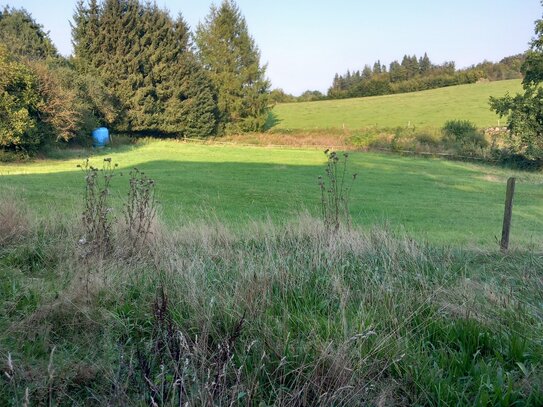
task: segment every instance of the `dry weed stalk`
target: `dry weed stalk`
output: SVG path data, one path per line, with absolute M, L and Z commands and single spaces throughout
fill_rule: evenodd
M 84 208 L 82 216 L 82 220 L 85 236 L 80 240 L 80 244 L 84 245 L 86 249 L 83 257 L 94 256 L 101 258 L 111 251 L 112 245 L 112 226 L 113 220 L 111 215 L 112 209 L 110 206 L 110 192 L 111 182 L 114 175 L 114 170 L 118 164 L 112 165 L 111 158 L 104 158 L 102 170 L 92 166 L 87 158 L 83 165 L 77 165 L 85 172 L 85 183 Z
M 328 231 L 337 232 L 341 224 L 345 224 L 349 228 L 351 223 L 349 209 L 349 202 L 351 189 L 357 174 L 353 174 L 350 183 L 347 174 L 347 169 L 348 153 L 343 153 L 343 158 L 342 163 L 339 155 L 334 151 L 327 150 L 323 151 L 327 157 L 327 162 L 325 172 L 325 179 L 320 175 L 318 179 L 321 192 L 321 211 L 323 220 Z
M 210 338 L 205 335 L 192 339 L 173 318 L 169 297 L 166 289 L 162 285 L 157 291 L 153 306 L 153 325 L 151 335 L 135 347 L 135 358 L 131 359 L 131 379 L 139 384 L 148 396 L 151 405 L 222 405 L 225 400 L 227 405 L 239 395 L 235 389 L 240 388 L 241 378 L 241 370 L 234 365 L 234 351 L 246 321 L 244 314 L 224 339 L 213 345 Z
M 118 165 L 112 166 L 111 158 L 104 158 L 103 163 L 102 170 L 90 165 L 88 158 L 82 165 L 77 165 L 85 174 L 85 182 L 84 209 L 82 215 L 82 222 L 84 235 L 79 241 L 82 251 L 81 256 L 84 261 L 84 269 L 85 283 L 87 298 L 89 297 L 89 288 L 91 276 L 91 271 L 96 262 L 101 266 L 105 257 L 112 252 L 113 247 L 112 234 L 113 219 L 111 214 L 112 210 L 110 202 L 110 190 L 112 178 L 114 177 L 114 170 Z
M 124 216 L 126 224 L 126 232 L 129 248 L 129 255 L 131 256 L 141 251 L 149 242 L 152 232 L 153 223 L 155 219 L 157 210 L 157 202 L 155 196 L 155 181 L 147 176 L 135 167 L 129 174 L 129 188 L 127 200 L 124 206 Z

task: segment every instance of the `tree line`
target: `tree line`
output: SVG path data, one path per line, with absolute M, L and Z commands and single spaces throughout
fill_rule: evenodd
M 43 29 L 27 11 L 5 7 L 0 13 L 0 44 L 11 44 L 9 49 L 4 45 L 0 47 L 0 140 L 0 148 L 32 152 L 54 140 L 70 140 L 88 136 L 91 129 L 103 125 L 120 132 L 188 137 L 206 137 L 225 133 L 263 130 L 269 113 L 269 82 L 265 76 L 265 67 L 260 64 L 260 52 L 249 32 L 245 20 L 234 0 L 225 0 L 218 6 L 212 6 L 208 15 L 193 33 L 181 15 L 175 18 L 155 4 L 138 0 L 79 0 L 76 5 L 72 26 L 73 55 L 67 58 L 61 56 Z
M 336 74 L 328 91 L 328 97 L 332 99 L 381 95 L 411 92 L 463 84 L 474 83 L 481 79 L 494 80 L 521 78 L 520 67 L 524 59 L 524 55 L 517 55 L 502 59 L 498 64 L 486 61 L 468 68 L 457 70 L 453 61 L 436 64 L 432 63 L 426 52 L 422 57 L 405 55 L 401 61 L 395 60 L 390 63 L 388 67 L 378 60 L 372 66 L 367 65 L 360 71 L 348 72 L 343 75 Z
M 482 80 L 492 81 L 522 78 L 521 66 L 526 57 L 525 53 L 504 58 L 498 62 L 484 61 L 464 69 L 457 70 L 453 61 L 435 64 L 430 60 L 426 52 L 422 57 L 404 55 L 401 61 L 394 60 L 387 66 L 379 60 L 372 65 L 365 65 L 363 69 L 335 75 L 331 86 L 326 94 L 316 90 L 307 90 L 297 97 L 289 94 L 280 89 L 272 89 L 270 97 L 273 102 L 278 103 L 298 102 L 384 95 L 390 94 L 412 92 L 449 86 L 472 83 Z

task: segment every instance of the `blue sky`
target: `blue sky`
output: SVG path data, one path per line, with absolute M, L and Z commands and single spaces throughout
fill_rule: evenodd
M 289 0 L 237 0 L 238 4 L 247 21 L 250 31 L 261 51 L 262 62 L 268 64 L 267 74 L 273 85 L 296 95 L 308 89 L 327 90 L 335 73 L 344 73 L 347 69 L 356 70 L 379 59 L 387 65 L 394 59 L 400 59 L 405 53 L 421 55 L 426 51 L 435 64 L 454 59 L 458 67 L 465 67 L 485 59 L 494 61 L 526 50 L 533 35 L 534 21 L 542 16 L 543 9 L 537 0 Z M 0 4 L 26 8 L 47 31 L 62 54 L 71 54 L 70 20 L 75 6 L 75 0 L 14 0 L 8 1 L 0 0 Z M 181 13 L 193 29 L 208 13 L 211 0 L 156 0 L 157 4 L 170 10 L 173 15 Z

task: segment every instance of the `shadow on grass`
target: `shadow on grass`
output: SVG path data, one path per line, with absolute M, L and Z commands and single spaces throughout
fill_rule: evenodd
M 107 156 L 112 154 L 129 152 L 138 150 L 145 145 L 145 142 L 134 139 L 133 142 L 128 143 L 124 141 L 121 143 L 114 140 L 112 143 L 100 148 L 96 148 L 91 146 L 71 145 L 60 147 L 53 147 L 39 153 L 35 156 L 31 157 L 27 160 L 8 162 L 4 164 L 12 164 L 19 165 L 45 159 L 55 161 L 61 161 L 73 159 L 84 159 L 88 157 L 95 157 Z

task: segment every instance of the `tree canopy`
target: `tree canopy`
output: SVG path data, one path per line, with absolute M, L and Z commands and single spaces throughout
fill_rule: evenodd
M 38 24 L 26 10 L 22 9 L 14 9 L 6 6 L 3 10 L 0 10 L 0 43 L 5 44 L 9 44 L 10 53 L 15 56 L 24 57 L 30 59 L 44 59 L 48 57 L 58 57 L 58 52 L 50 39 L 48 34 L 44 31 L 42 26 Z
M 265 76 L 266 67 L 260 65 L 260 53 L 253 39 L 249 34 L 246 22 L 236 4 L 230 0 L 224 0 L 219 7 L 213 5 L 209 14 L 203 23 L 199 24 L 196 31 L 196 42 L 198 49 L 198 56 L 209 75 L 218 92 L 218 101 L 220 132 L 256 131 L 264 128 L 269 111 L 269 91 L 270 85 Z
M 68 141 L 80 135 L 85 135 L 103 119 L 113 119 L 117 113 L 114 102 L 101 83 L 78 74 L 70 63 L 59 55 L 47 35 L 26 11 L 6 8 L 2 12 L 0 19 L 0 38 L 10 43 L 9 49 L 4 45 L 0 46 L 0 149 L 22 151 L 28 153 L 33 152 L 52 141 Z
M 93 0 L 87 4 L 81 0 L 78 4 L 74 17 L 73 36 L 75 65 L 81 70 L 98 76 L 109 85 L 121 104 L 124 114 L 116 124 L 116 129 L 132 132 L 146 132 L 174 134 L 181 136 L 197 135 L 204 137 L 214 133 L 216 126 L 216 95 L 211 81 L 206 79 L 205 74 L 195 58 L 191 49 L 189 28 L 181 16 L 174 20 L 168 12 L 151 3 L 144 4 L 137 0 L 106 0 L 100 4 Z
M 535 38 L 531 41 L 531 46 L 521 67 L 524 78 L 522 82 L 524 93 L 513 96 L 508 94 L 500 98 L 490 97 L 490 107 L 502 117 L 507 117 L 507 126 L 510 133 L 510 139 L 513 152 L 523 155 L 530 159 L 537 160 L 543 160 L 543 89 L 541 85 L 543 81 L 543 18 L 535 21 Z

